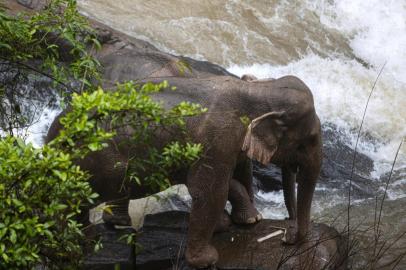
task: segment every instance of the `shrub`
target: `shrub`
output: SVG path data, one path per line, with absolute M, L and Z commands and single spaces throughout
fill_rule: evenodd
M 160 104 L 153 101 L 149 95 L 169 86 L 166 82 L 158 84 L 147 83 L 142 86 L 129 82 L 117 87 L 116 91 L 104 92 L 101 88 L 93 92 L 73 95 L 70 110 L 60 121 L 65 127 L 51 143 L 36 150 L 31 144 L 26 145 L 21 139 L 9 136 L 0 141 L 0 257 L 3 261 L 3 266 L 9 269 L 25 268 L 41 263 L 52 268 L 73 268 L 80 263 L 82 233 L 80 224 L 75 221 L 75 217 L 80 211 L 80 206 L 86 203 L 91 203 L 97 195 L 92 192 L 88 182 L 89 175 L 76 166 L 74 161 L 93 151 L 101 150 L 123 125 L 130 127 L 135 131 L 128 141 L 133 147 L 146 146 L 147 159 L 131 159 L 136 165 L 128 167 L 128 178 L 141 184 L 148 185 L 157 190 L 167 187 L 170 169 L 185 165 L 197 159 L 202 149 L 202 145 L 185 142 L 172 141 L 161 150 L 149 145 L 149 138 L 156 128 L 174 127 L 178 130 L 184 130 L 185 117 L 193 116 L 204 111 L 200 106 L 183 102 L 169 110 L 164 110 Z M 154 173 L 142 179 L 138 175 L 142 170 L 155 168 Z
M 5 269 L 14 269 L 29 268 L 40 262 L 46 265 L 52 264 L 52 268 L 59 266 L 69 258 L 71 266 L 77 264 L 81 253 L 80 242 L 82 238 L 81 225 L 75 222 L 74 217 L 79 211 L 79 207 L 83 201 L 91 202 L 97 195 L 93 193 L 87 181 L 89 176 L 73 163 L 71 155 L 58 151 L 53 148 L 46 146 L 36 150 L 31 144 L 25 144 L 20 138 L 8 137 L 0 141 L 0 265 Z

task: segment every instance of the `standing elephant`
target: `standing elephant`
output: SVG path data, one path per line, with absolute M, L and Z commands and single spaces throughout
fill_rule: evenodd
M 285 201 L 289 214 L 289 218 L 295 220 L 295 225 L 287 234 L 287 242 L 292 243 L 303 240 L 310 230 L 310 213 L 313 194 L 321 165 L 321 138 L 320 123 L 315 111 L 312 93 L 304 83 L 296 77 L 288 76 L 273 80 L 263 81 L 246 81 L 230 76 L 212 76 L 214 77 L 196 78 L 172 77 L 156 79 L 156 83 L 165 78 L 171 86 L 176 86 L 177 91 L 165 90 L 154 95 L 154 99 L 161 101 L 169 108 L 182 101 L 198 103 L 209 110 L 205 113 L 187 120 L 188 136 L 196 143 L 201 143 L 204 147 L 204 152 L 199 160 L 183 173 L 176 173 L 171 180 L 175 183 L 186 183 L 192 198 L 192 205 L 190 215 L 186 259 L 194 267 L 205 267 L 215 263 L 218 259 L 218 253 L 210 243 L 211 238 L 216 226 L 223 217 L 223 212 L 227 199 L 232 203 L 232 219 L 239 223 L 251 223 L 261 219 L 252 202 L 253 193 L 251 184 L 252 176 L 250 159 L 255 159 L 263 164 L 274 163 L 282 168 Z M 117 199 L 127 195 L 131 198 L 140 196 L 143 190 L 138 187 L 131 187 L 127 194 L 120 193 L 120 189 L 125 173 L 125 166 L 128 154 L 125 149 L 109 148 L 92 154 L 81 162 L 81 166 L 93 174 L 91 182 L 94 189 L 103 200 Z M 48 135 L 48 141 L 57 135 L 60 126 L 59 122 L 55 120 Z M 298 182 L 298 194 L 296 203 L 295 187 L 296 175 Z M 248 127 L 241 119 L 251 119 Z M 166 138 L 159 138 L 161 144 Z

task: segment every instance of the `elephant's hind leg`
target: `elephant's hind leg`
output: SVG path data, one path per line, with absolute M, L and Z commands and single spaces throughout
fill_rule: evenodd
M 258 212 L 254 206 L 248 193 L 246 188 L 238 181 L 232 178 L 229 185 L 229 191 L 228 198 L 232 206 L 232 211 L 231 216 L 234 223 L 241 224 L 251 224 L 256 222 L 262 219 L 262 215 Z

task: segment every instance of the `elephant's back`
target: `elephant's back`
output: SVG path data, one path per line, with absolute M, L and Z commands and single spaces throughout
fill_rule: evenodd
M 283 88 L 287 88 L 296 90 L 304 92 L 309 93 L 311 94 L 311 90 L 309 88 L 302 80 L 295 76 L 289 75 L 288 76 L 284 76 L 273 81 L 275 87 Z
M 184 78 L 180 77 L 172 78 L 174 77 L 163 78 L 160 80 L 151 80 L 154 82 L 160 82 L 162 79 L 167 80 L 170 86 L 166 89 L 154 95 L 154 99 L 158 101 L 162 101 L 166 107 L 172 107 L 183 101 L 197 103 L 205 107 L 211 107 L 221 101 L 224 95 L 230 89 L 230 82 L 238 79 L 228 76 L 212 76 L 214 77 L 200 78 Z M 176 88 L 175 90 L 171 90 L 172 86 Z

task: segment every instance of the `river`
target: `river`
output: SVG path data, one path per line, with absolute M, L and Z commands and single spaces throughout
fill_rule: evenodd
M 380 203 L 399 144 L 406 138 L 406 2 L 402 0 L 385 1 L 369 0 L 314 1 L 310 0 L 297 1 L 221 0 L 200 1 L 196 0 L 147 1 L 135 0 L 79 0 L 80 9 L 84 14 L 130 35 L 150 42 L 163 51 L 209 61 L 220 65 L 238 76 L 249 73 L 261 78 L 278 77 L 289 74 L 299 76 L 313 91 L 317 113 L 323 123 L 333 123 L 343 143 L 354 149 L 368 98 L 373 89 L 363 124 L 357 150 L 374 160 L 374 167 L 365 181 L 376 188 L 376 193 L 353 200 L 351 226 L 359 228 L 366 228 L 374 224 L 376 200 Z M 394 172 L 389 183 L 383 207 L 382 227 L 384 237 L 395 237 L 406 231 L 406 141 L 400 149 L 394 167 Z M 318 186 L 313 203 L 314 217 L 320 221 L 329 222 L 346 208 L 347 202 L 346 191 L 329 186 Z M 268 218 L 280 218 L 286 215 L 281 192 L 256 194 L 259 199 L 269 204 L 260 211 Z M 381 264 L 406 251 L 406 240 L 404 236 L 390 251 L 391 255 L 381 260 Z M 335 221 L 336 228 L 343 228 L 346 224 L 346 214 Z M 406 269 L 406 262 L 404 258 L 395 269 Z M 367 235 L 360 246 L 366 246 L 371 237 Z M 363 260 L 353 265 L 363 270 Z M 50 112 L 48 119 L 52 119 L 54 113 Z

